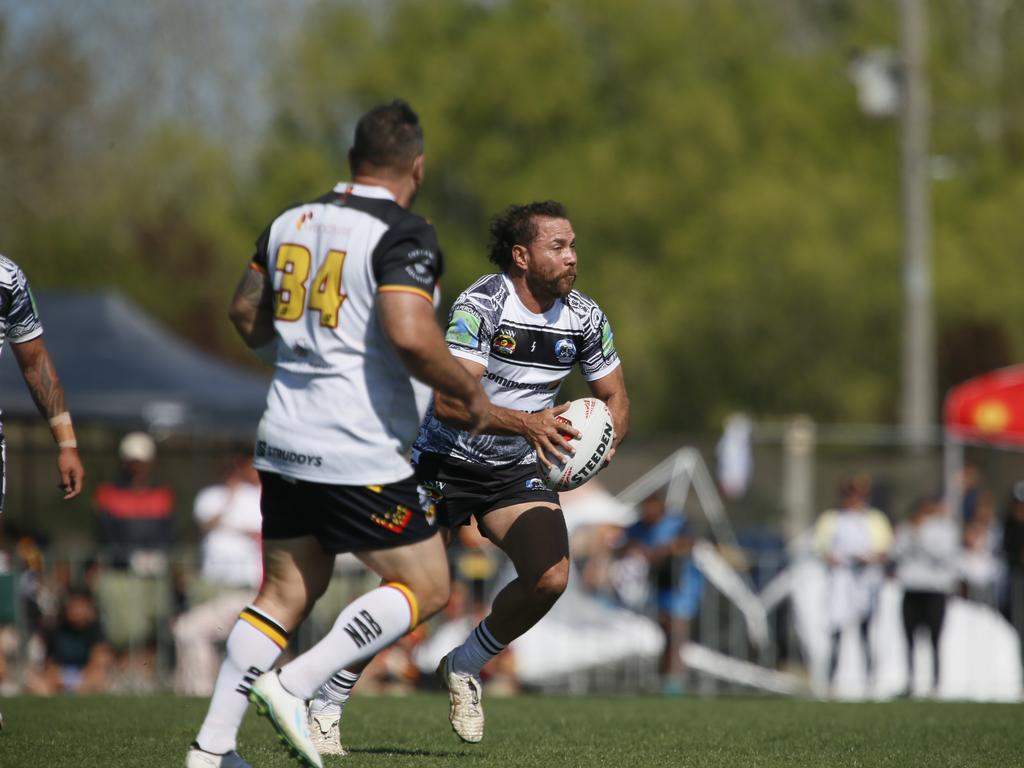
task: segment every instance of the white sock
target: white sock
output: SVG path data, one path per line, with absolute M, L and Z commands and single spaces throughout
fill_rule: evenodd
M 360 677 L 360 673 L 350 672 L 346 670 L 341 670 L 330 678 L 327 682 L 323 684 L 310 704 L 310 712 L 315 715 L 322 714 L 341 715 L 356 683 Z
M 331 629 L 320 642 L 282 668 L 280 674 L 280 682 L 285 689 L 294 695 L 307 700 L 312 698 L 323 683 L 338 671 L 374 655 L 401 637 L 416 624 L 418 616 L 415 599 L 407 587 L 396 583 L 389 583 L 367 593 L 346 606 Z
M 237 733 L 247 709 L 249 688 L 258 676 L 269 669 L 287 644 L 289 635 L 272 617 L 249 605 L 240 614 L 226 641 L 226 655 L 219 672 L 207 714 L 195 742 L 201 749 L 218 755 L 236 749 Z
M 460 673 L 478 676 L 483 666 L 495 656 L 499 654 L 506 646 L 495 639 L 485 625 L 486 620 L 482 620 L 461 645 L 452 651 L 451 664 L 452 670 Z

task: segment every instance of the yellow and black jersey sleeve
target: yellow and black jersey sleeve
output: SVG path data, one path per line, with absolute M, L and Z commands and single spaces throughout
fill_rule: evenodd
M 441 276 L 443 268 L 443 260 L 436 233 L 432 225 L 416 215 L 408 215 L 391 227 L 381 239 L 373 254 L 373 270 L 380 292 L 400 291 L 418 294 L 433 302 L 435 287 Z

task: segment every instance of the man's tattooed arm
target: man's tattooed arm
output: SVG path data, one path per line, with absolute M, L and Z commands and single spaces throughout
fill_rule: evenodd
M 274 337 L 273 314 L 273 290 L 267 275 L 255 266 L 249 266 L 243 275 L 236 289 L 229 311 L 229 316 L 233 324 L 247 346 L 254 348 L 268 344 Z
M 45 418 L 50 419 L 66 411 L 65 396 L 52 360 L 40 336 L 27 342 L 11 344 L 12 351 L 19 365 L 31 395 L 39 411 Z

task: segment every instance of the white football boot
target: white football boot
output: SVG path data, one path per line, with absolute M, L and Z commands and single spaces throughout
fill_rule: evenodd
M 465 742 L 477 743 L 482 740 L 484 728 L 484 716 L 481 703 L 482 695 L 482 686 L 479 680 L 471 675 L 453 671 L 450 666 L 451 652 L 441 659 L 437 670 L 437 674 L 449 692 L 450 708 L 449 720 L 455 733 Z
M 277 670 L 271 670 L 261 675 L 251 687 L 248 698 L 255 706 L 258 714 L 267 717 L 277 731 L 282 742 L 288 750 L 300 763 L 308 768 L 323 768 L 322 762 L 311 737 L 307 719 L 307 710 L 305 701 L 289 693 L 280 683 Z
M 224 754 L 215 754 L 201 750 L 196 743 L 192 743 L 186 755 L 184 768 L 251 768 L 250 764 L 240 757 L 236 751 L 231 751 Z
M 333 755 L 344 756 L 348 754 L 341 743 L 340 734 L 340 726 L 341 714 L 325 712 L 314 714 L 310 708 L 308 716 L 308 724 L 313 743 L 320 755 Z

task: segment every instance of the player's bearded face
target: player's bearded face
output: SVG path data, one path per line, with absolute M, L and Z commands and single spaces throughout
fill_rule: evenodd
M 528 247 L 530 258 L 526 278 L 529 286 L 535 294 L 564 298 L 572 290 L 576 277 L 577 260 L 575 247 L 576 243 L 575 235 L 571 225 L 567 219 L 540 217 L 537 220 L 537 235 Z

